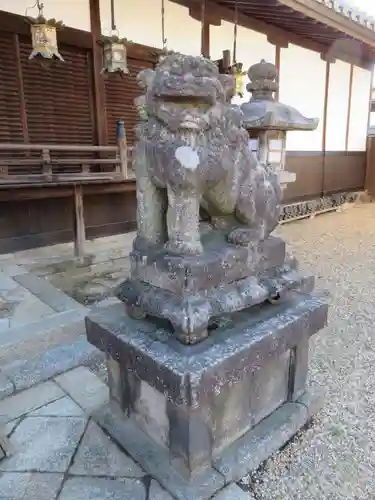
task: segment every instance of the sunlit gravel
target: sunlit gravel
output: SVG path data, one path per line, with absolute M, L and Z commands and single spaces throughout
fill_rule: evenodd
M 330 293 L 329 326 L 315 337 L 311 346 L 310 377 L 309 384 L 322 387 L 326 392 L 325 406 L 314 420 L 312 426 L 300 434 L 285 448 L 252 477 L 244 478 L 242 487 L 247 485 L 252 495 L 258 500 L 375 500 L 375 204 L 349 206 L 341 212 L 318 216 L 313 219 L 288 224 L 281 227 L 277 231 L 290 245 L 300 262 L 301 267 L 312 271 L 317 276 L 317 288 L 324 289 Z

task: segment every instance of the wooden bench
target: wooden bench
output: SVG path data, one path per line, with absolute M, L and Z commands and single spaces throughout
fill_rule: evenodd
M 92 184 L 106 186 L 120 184 L 134 184 L 135 177 L 131 167 L 131 157 L 132 149 L 127 147 L 123 122 L 119 120 L 117 131 L 117 146 L 54 145 L 46 144 L 0 144 L 0 201 L 17 198 L 32 199 L 51 196 L 51 190 L 56 192 L 56 188 L 63 188 L 65 197 L 68 192 L 73 196 L 74 204 L 74 211 L 73 218 L 75 253 L 76 257 L 83 257 L 86 238 L 83 203 L 83 187 Z

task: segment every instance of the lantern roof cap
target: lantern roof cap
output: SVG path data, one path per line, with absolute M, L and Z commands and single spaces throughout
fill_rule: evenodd
M 304 116 L 295 108 L 279 102 L 275 100 L 274 93 L 278 91 L 279 86 L 277 69 L 275 65 L 262 59 L 260 62 L 251 66 L 248 71 L 248 76 L 251 82 L 247 84 L 247 90 L 253 94 L 249 102 L 241 104 L 241 109 L 243 113 L 243 124 L 246 129 L 293 130 L 312 130 L 316 129 L 319 123 L 319 118 L 308 118 Z

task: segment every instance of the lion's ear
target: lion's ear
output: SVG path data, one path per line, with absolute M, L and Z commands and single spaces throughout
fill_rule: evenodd
M 155 77 L 155 71 L 151 69 L 145 69 L 140 72 L 137 76 L 137 81 L 140 87 L 147 90 L 148 88 L 152 86 L 153 81 Z

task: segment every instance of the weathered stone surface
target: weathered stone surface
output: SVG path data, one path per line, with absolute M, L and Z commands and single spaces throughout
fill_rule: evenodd
M 224 475 L 227 482 L 232 482 L 237 481 L 247 474 L 257 469 L 259 465 L 273 454 L 293 436 L 306 422 L 308 418 L 307 409 L 300 404 L 294 403 L 286 403 L 275 411 L 250 431 L 227 448 L 214 462 L 214 466 L 218 471 Z
M 144 486 L 141 481 L 128 479 L 122 480 L 114 480 L 106 478 L 71 478 L 66 481 L 58 500 L 123 500 L 127 499 L 132 500 L 146 500 L 146 492 Z
M 54 382 L 46 382 L 43 384 L 38 386 L 8 397 L 2 401 L 0 401 L 0 416 L 2 416 L 8 421 L 14 420 L 16 418 L 26 414 L 31 411 L 58 399 L 66 395 L 64 393 Z
M 56 381 L 69 395 L 86 413 L 90 413 L 105 403 L 109 401 L 109 389 L 100 379 L 86 368 L 84 367 L 79 367 L 57 377 Z
M 0 498 L 4 500 L 50 500 L 54 499 L 60 489 L 63 479 L 63 474 L 51 474 L 29 473 L 18 473 L 6 472 L 0 476 Z
M 191 374 L 190 393 L 191 400 L 195 402 L 205 397 L 206 389 L 200 392 L 198 388 L 203 375 L 207 384 L 207 374 L 211 372 L 213 388 L 221 378 L 229 384 L 240 370 L 250 368 L 254 372 L 268 360 L 275 359 L 287 350 L 297 344 L 302 336 L 310 337 L 326 324 L 327 308 L 324 298 L 316 296 L 300 296 L 295 300 L 285 301 L 278 305 L 261 308 L 255 315 L 251 312 L 238 314 L 231 321 L 215 330 L 215 338 L 200 347 L 186 348 L 174 340 L 170 333 L 157 325 L 153 325 L 154 332 L 144 331 L 143 322 L 149 327 L 153 323 L 139 320 L 139 330 L 135 329 L 136 323 L 124 317 L 122 307 L 114 306 L 102 311 L 97 311 L 86 319 L 88 340 L 105 352 L 127 365 L 129 370 L 141 380 L 145 381 L 160 392 L 166 394 L 171 401 L 177 404 L 186 404 L 189 398 L 184 396 L 186 388 L 186 373 Z M 150 335 L 153 341 L 150 345 Z
M 325 394 L 323 389 L 313 388 L 309 388 L 311 389 L 305 391 L 295 402 L 302 405 L 306 408 L 307 412 L 307 420 L 308 420 L 323 407 Z
M 155 443 L 135 425 L 132 419 L 124 419 L 121 411 L 112 404 L 103 408 L 93 416 L 103 428 L 118 442 L 122 445 L 133 458 L 167 490 L 178 500 L 207 500 L 218 490 L 224 486 L 224 480 L 223 476 L 213 469 L 210 468 L 195 476 L 189 481 L 182 477 L 170 463 L 170 456 L 167 450 L 166 450 Z
M 277 69 L 275 65 L 262 60 L 261 62 L 250 67 L 248 71 L 248 76 L 250 81 L 247 85 L 247 90 L 253 94 L 250 101 L 241 104 L 241 109 L 243 113 L 244 126 L 248 129 L 297 130 L 312 130 L 316 129 L 319 123 L 319 118 L 310 119 L 305 117 L 296 109 L 290 106 L 275 101 L 273 94 L 278 90 Z
M 173 500 L 173 497 L 165 490 L 154 480 L 152 480 L 150 484 L 149 494 L 147 500 Z
M 242 489 L 235 484 L 231 484 L 225 488 L 220 492 L 218 494 L 214 496 L 212 500 L 254 500 L 252 495 L 249 493 L 244 492 Z
M 30 417 L 22 421 L 16 429 L 11 438 L 11 443 L 14 450 L 13 454 L 0 463 L 0 470 L 12 472 L 25 472 L 29 471 L 38 472 L 59 472 L 63 473 L 67 470 L 74 452 L 83 433 L 86 425 L 86 420 L 82 418 L 37 417 Z
M 134 461 L 118 448 L 116 444 L 107 436 L 95 422 L 90 422 L 87 428 L 79 447 L 73 463 L 69 470 L 69 474 L 74 475 L 104 476 L 117 477 L 140 478 L 146 474 Z
M 54 417 L 84 417 L 84 411 L 70 398 L 67 396 L 56 401 L 42 407 L 28 414 L 29 417 L 35 416 Z
M 8 365 L 3 370 L 5 374 L 14 384 L 17 390 L 28 388 L 38 383 L 49 379 L 61 373 L 86 363 L 95 358 L 98 354 L 97 350 L 81 337 L 78 340 L 70 344 L 61 345 L 50 349 L 46 352 L 31 359 L 15 362 Z
M 0 372 L 0 400 L 4 399 L 6 396 L 10 395 L 13 391 L 13 385 L 11 382 L 4 374 Z

